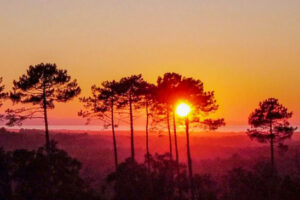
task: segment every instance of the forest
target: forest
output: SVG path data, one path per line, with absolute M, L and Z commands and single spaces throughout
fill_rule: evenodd
M 215 134 L 218 128 L 226 125 L 226 119 L 209 117 L 220 109 L 213 91 L 206 91 L 201 80 L 171 72 L 159 76 L 155 84 L 147 82 L 140 74 L 124 77 L 119 80 L 110 80 L 91 86 L 90 96 L 83 97 L 77 80 L 72 78 L 67 70 L 61 69 L 51 62 L 29 66 L 26 72 L 13 82 L 13 87 L 8 89 L 0 82 L 0 106 L 8 100 L 13 106 L 4 109 L 1 118 L 8 128 L 0 128 L 0 199 L 15 200 L 24 199 L 28 200 L 99 199 L 132 200 L 147 199 L 172 200 L 286 200 L 300 199 L 300 162 L 298 153 L 300 146 L 297 135 L 297 128 L 289 123 L 294 114 L 275 97 L 270 97 L 261 101 L 248 117 L 249 128 L 242 133 L 231 136 L 221 136 L 200 136 L 191 134 L 191 130 L 200 134 L 204 132 Z M 86 119 L 87 126 L 94 120 L 105 128 L 105 135 L 92 135 L 88 133 L 75 134 L 52 131 L 49 125 L 48 113 L 58 103 L 66 103 L 77 98 L 83 105 L 78 111 L 78 117 Z M 43 122 L 44 130 L 32 130 L 20 129 L 16 131 L 10 128 L 22 126 L 23 121 L 39 119 Z M 145 120 L 144 131 L 136 130 L 135 123 L 139 112 Z M 118 131 L 119 123 L 128 123 L 128 131 Z M 160 136 L 153 134 L 156 132 L 164 133 Z

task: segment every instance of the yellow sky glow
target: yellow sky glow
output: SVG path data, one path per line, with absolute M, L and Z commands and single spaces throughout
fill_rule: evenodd
M 300 73 L 300 1 L 296 0 L 285 1 L 277 0 L 209 0 L 197 1 L 193 0 L 183 1 L 176 0 L 152 1 L 143 0 L 139 1 L 60 0 L 28 0 L 24 1 L 14 0 L 2 0 L 0 8 L 0 23 L 1 27 L 0 36 L 0 74 L 4 79 L 8 89 L 12 86 L 12 81 L 24 73 L 28 66 L 44 62 L 55 62 L 59 67 L 68 69 L 73 78 L 77 79 L 82 89 L 82 95 L 89 95 L 91 84 L 98 84 L 103 81 L 117 79 L 134 74 L 142 73 L 145 79 L 154 84 L 158 76 L 166 72 L 174 72 L 200 79 L 204 82 L 205 89 L 214 91 L 221 109 L 213 116 L 224 117 L 228 125 L 245 125 L 250 112 L 256 108 L 259 102 L 269 97 L 274 97 L 294 112 L 293 123 L 300 124 L 300 93 L 298 87 L 300 83 L 299 77 Z M 77 100 L 71 103 L 58 105 L 55 110 L 50 112 L 50 118 L 58 120 L 65 119 L 66 124 L 83 124 L 84 120 L 77 119 L 77 112 L 82 108 Z

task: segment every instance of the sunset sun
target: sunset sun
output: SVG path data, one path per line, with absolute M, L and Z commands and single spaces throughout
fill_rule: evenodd
M 185 103 L 181 103 L 177 106 L 176 111 L 177 115 L 182 116 L 180 117 L 185 117 L 190 113 L 191 109 L 189 105 Z

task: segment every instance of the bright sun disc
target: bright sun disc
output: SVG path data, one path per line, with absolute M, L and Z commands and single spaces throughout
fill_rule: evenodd
M 176 109 L 176 113 L 180 116 L 182 117 L 186 117 L 189 113 L 191 110 L 190 106 L 184 103 L 180 103 L 177 107 Z

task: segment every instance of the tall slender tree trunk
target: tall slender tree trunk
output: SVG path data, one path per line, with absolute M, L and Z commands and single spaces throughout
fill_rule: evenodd
M 271 159 L 270 157 L 271 161 L 271 173 L 273 177 L 275 174 L 275 172 L 276 168 L 275 170 L 274 154 L 274 140 L 273 127 L 271 126 L 273 126 L 272 122 L 273 123 L 271 119 L 270 126 L 270 153 Z M 269 194 L 269 198 L 273 200 L 275 189 L 273 181 L 270 185 Z
M 176 122 L 175 110 L 174 112 L 173 110 L 173 129 L 174 135 L 175 149 L 176 157 L 177 171 L 178 176 L 179 174 L 179 155 L 178 150 L 177 137 Z
M 111 122 L 112 132 L 113 138 L 114 154 L 115 164 L 115 168 L 117 171 L 118 163 L 118 157 L 117 146 L 115 132 L 114 116 L 114 103 L 112 100 L 111 105 Z
M 130 115 L 130 122 L 131 138 L 131 156 L 132 160 L 135 160 L 135 156 L 134 141 L 134 135 L 133 120 L 133 115 L 132 102 L 132 98 L 131 94 L 132 96 L 131 92 L 129 95 L 129 99 Z
M 178 177 L 180 173 L 179 164 L 179 156 L 178 149 L 177 136 L 176 121 L 176 116 L 174 108 L 173 110 L 173 129 L 174 135 L 175 147 L 176 159 L 176 163 L 177 175 Z M 179 191 L 179 195 L 181 199 L 182 197 L 182 191 L 180 187 Z
M 193 176 L 192 166 L 192 162 L 190 150 L 189 133 L 189 120 L 187 116 L 185 120 L 186 130 L 187 147 L 188 169 L 189 171 L 189 173 L 190 190 L 191 194 L 191 199 L 193 200 L 195 199 L 194 194 Z
M 149 134 L 148 130 L 149 122 L 149 117 L 148 104 L 148 100 L 146 100 L 146 107 L 145 105 L 146 109 L 146 153 L 147 161 L 148 169 L 150 169 L 150 158 L 149 143 Z
M 170 158 L 171 160 L 173 158 L 172 151 L 172 140 L 170 126 L 170 116 L 169 109 L 167 109 L 167 125 L 169 137 L 169 144 Z
M 271 159 L 271 163 L 272 171 L 273 173 L 275 169 L 274 154 L 274 137 L 272 125 L 272 120 L 270 123 L 270 137 L 271 135 L 270 143 L 270 147 Z
M 46 86 L 44 82 L 43 84 L 43 111 L 44 115 L 45 131 L 46 146 L 47 152 L 50 148 L 50 142 L 49 133 L 48 124 L 47 109 L 46 91 Z

